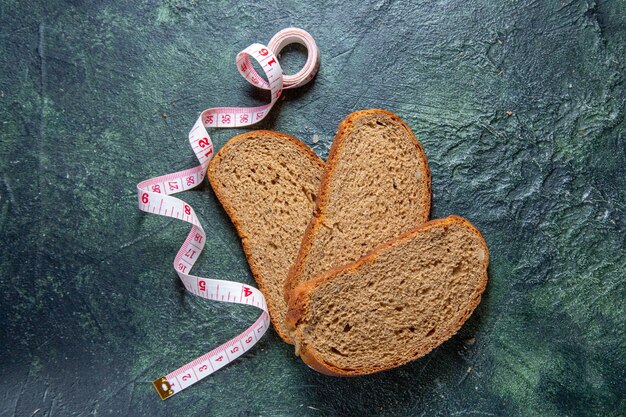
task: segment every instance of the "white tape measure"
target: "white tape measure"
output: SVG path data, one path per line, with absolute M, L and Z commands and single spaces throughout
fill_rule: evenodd
M 202 112 L 188 135 L 190 144 L 200 163 L 197 167 L 143 181 L 137 185 L 139 209 L 146 212 L 179 219 L 192 224 L 192 228 L 174 260 L 174 268 L 187 290 L 195 295 L 211 300 L 252 305 L 264 311 L 255 323 L 238 336 L 193 361 L 154 381 L 153 385 L 163 400 L 179 392 L 228 364 L 248 350 L 261 338 L 268 328 L 270 321 L 264 296 L 259 290 L 239 283 L 193 276 L 190 272 L 205 244 L 206 234 L 193 209 L 183 201 L 170 195 L 196 187 L 203 181 L 209 162 L 214 154 L 214 147 L 205 127 L 226 128 L 248 126 L 258 122 L 266 116 L 280 96 L 283 89 L 299 87 L 312 79 L 318 70 L 320 61 L 319 52 L 313 39 L 305 30 L 289 28 L 276 33 L 267 46 L 260 44 L 252 44 L 237 55 L 236 64 L 241 75 L 254 86 L 271 91 L 271 103 L 262 106 L 250 108 L 210 108 Z M 308 58 L 303 68 L 293 76 L 284 75 L 276 57 L 285 46 L 294 43 L 304 44 L 308 51 Z M 261 66 L 267 78 L 263 79 L 253 68 L 249 57 L 254 58 Z

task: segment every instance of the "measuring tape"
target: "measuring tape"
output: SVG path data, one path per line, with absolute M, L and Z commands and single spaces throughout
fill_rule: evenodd
M 236 64 L 241 75 L 250 83 L 271 93 L 271 103 L 262 106 L 247 108 L 210 108 L 202 112 L 188 135 L 189 142 L 200 164 L 194 168 L 146 180 L 137 185 L 139 209 L 146 212 L 179 219 L 193 225 L 190 231 L 174 260 L 174 267 L 185 288 L 194 295 L 217 301 L 252 305 L 263 311 L 254 324 L 236 337 L 189 363 L 153 382 L 155 389 L 163 400 L 185 389 L 233 361 L 247 351 L 265 334 L 270 322 L 266 301 L 262 293 L 255 288 L 236 282 L 204 278 L 192 275 L 190 271 L 198 258 L 205 245 L 206 233 L 191 206 L 171 195 L 196 187 L 204 180 L 208 165 L 214 154 L 214 148 L 206 127 L 227 128 L 248 126 L 261 121 L 270 111 L 284 89 L 302 86 L 314 77 L 319 67 L 320 59 L 319 52 L 313 39 L 305 30 L 290 28 L 279 31 L 266 46 L 256 42 L 237 54 Z M 285 46 L 294 43 L 304 45 L 308 51 L 307 61 L 302 69 L 292 76 L 284 75 L 276 56 Z M 255 70 L 250 61 L 251 57 L 257 61 L 268 79 L 263 79 Z

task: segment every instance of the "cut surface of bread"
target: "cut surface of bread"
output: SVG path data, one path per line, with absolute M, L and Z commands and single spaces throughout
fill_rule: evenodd
M 259 130 L 239 135 L 227 142 L 210 163 L 208 170 L 209 181 L 220 202 L 236 227 L 252 272 L 259 287 L 266 299 L 271 319 L 275 329 L 282 339 L 289 342 L 284 320 L 287 308 L 283 292 L 288 271 L 295 259 L 305 230 L 312 215 L 323 169 L 325 164 L 310 148 L 291 136 L 276 132 Z
M 430 208 L 430 191 L 431 177 L 424 151 L 407 125 L 396 115 L 388 111 L 375 109 L 355 112 L 344 119 L 340 125 L 330 151 L 320 189 L 315 214 L 305 233 L 296 262 L 290 271 L 285 290 L 285 296 L 289 299 L 291 290 L 299 284 L 317 276 L 333 267 L 355 261 L 376 246 L 407 231 L 428 220 Z
M 296 353 L 310 366 L 322 373 L 339 376 L 362 375 L 396 367 L 426 354 L 456 333 L 478 304 L 487 282 L 488 249 L 479 231 L 463 218 L 453 216 L 426 223 L 400 237 L 384 243 L 356 262 L 330 271 L 297 287 L 290 298 L 287 324 L 296 345 Z

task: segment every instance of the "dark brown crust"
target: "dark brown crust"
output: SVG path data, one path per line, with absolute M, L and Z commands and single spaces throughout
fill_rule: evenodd
M 220 186 L 214 179 L 214 171 L 226 153 L 238 142 L 261 136 L 269 136 L 281 141 L 293 144 L 300 148 L 315 163 L 323 170 L 325 165 L 323 160 L 318 156 L 307 146 L 302 142 L 292 136 L 283 133 L 266 130 L 257 130 L 238 135 L 229 140 L 212 159 L 209 165 L 207 174 L 209 181 L 214 192 L 221 204 L 233 223 L 242 241 L 243 249 L 252 273 L 258 285 L 259 289 L 266 297 L 271 320 L 278 335 L 287 343 L 292 343 L 290 336 L 282 331 L 277 324 L 277 316 L 275 310 L 273 301 L 268 297 L 265 285 L 256 265 L 252 260 L 250 255 L 251 251 L 248 237 L 243 234 L 239 220 L 233 208 L 220 190 Z
M 417 139 L 409 127 L 400 117 L 389 111 L 380 109 L 371 109 L 354 112 L 347 116 L 340 124 L 327 158 L 326 169 L 322 177 L 314 214 L 305 232 L 297 258 L 290 270 L 285 285 L 284 298 L 288 303 L 292 293 L 297 284 L 297 278 L 302 274 L 303 262 L 306 255 L 310 250 L 314 236 L 323 223 L 324 215 L 324 207 L 328 199 L 328 190 L 330 178 L 333 172 L 337 161 L 339 150 L 354 124 L 355 120 L 366 116 L 383 115 L 390 116 L 404 127 L 413 141 L 421 158 L 426 171 L 425 173 L 427 178 L 426 203 L 427 208 L 424 213 L 424 218 L 419 221 L 418 224 L 426 222 L 429 217 L 431 205 L 431 174 L 426 156 L 422 146 Z
M 393 368 L 423 356 L 455 334 L 472 313 L 480 301 L 487 284 L 487 269 L 489 262 L 489 252 L 483 236 L 470 222 L 460 216 L 451 216 L 444 219 L 436 219 L 423 224 L 397 238 L 392 239 L 376 247 L 366 255 L 357 261 L 344 266 L 336 267 L 317 277 L 301 284 L 293 290 L 286 319 L 286 326 L 293 335 L 300 320 L 307 314 L 309 297 L 319 285 L 336 277 L 340 272 L 348 270 L 356 271 L 364 265 L 375 261 L 380 252 L 406 239 L 410 239 L 419 233 L 433 227 L 448 226 L 455 223 L 464 225 L 476 233 L 480 238 L 485 254 L 483 265 L 483 274 L 478 294 L 471 304 L 463 318 L 443 332 L 446 336 L 437 340 L 422 351 L 416 352 L 414 356 L 408 357 L 403 360 L 389 366 L 383 367 L 372 366 L 371 368 L 356 371 L 352 370 L 343 370 L 325 362 L 319 358 L 315 354 L 308 346 L 296 343 L 299 355 L 306 364 L 321 373 L 333 376 L 354 376 L 368 374 Z

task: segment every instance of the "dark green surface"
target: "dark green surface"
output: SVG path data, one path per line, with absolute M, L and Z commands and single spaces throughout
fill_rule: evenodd
M 48 0 L 39 4 L 4 0 L 0 2 L 0 322 L 0 416 L 149 416 L 510 415 L 625 415 L 626 405 L 625 233 L 626 229 L 625 109 L 626 1 L 497 0 L 419 1 L 410 6 L 396 1 L 325 3 L 210 3 L 184 0 L 119 3 Z M 233 64 L 235 54 L 253 41 L 267 42 L 278 29 L 294 25 L 310 30 L 322 52 L 322 68 L 312 85 L 289 94 L 259 127 L 295 134 L 325 158 L 338 122 L 354 109 L 386 107 L 405 119 L 423 143 L 433 174 L 433 218 L 456 214 L 467 217 L 483 232 L 491 251 L 490 281 L 482 304 L 458 334 L 428 356 L 396 370 L 356 379 L 333 379 L 310 371 L 272 331 L 238 362 L 166 402 L 159 401 L 149 381 L 222 343 L 252 322 L 258 310 L 204 301 L 185 294 L 170 264 L 187 231 L 186 224 L 138 212 L 134 184 L 146 178 L 193 166 L 195 162 L 185 136 L 201 109 L 221 105 L 250 105 L 266 102 L 266 96 L 244 83 Z M 209 233 L 207 248 L 196 273 L 253 283 L 236 233 L 207 186 L 181 196 L 196 209 Z M 211 132 L 217 149 L 242 129 Z

